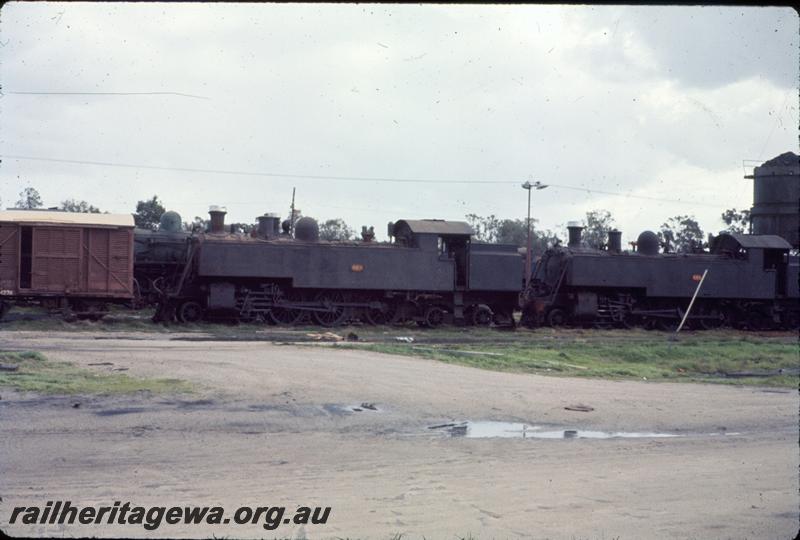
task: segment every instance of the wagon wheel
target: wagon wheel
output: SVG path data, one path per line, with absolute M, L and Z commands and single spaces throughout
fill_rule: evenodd
M 471 310 L 471 322 L 476 326 L 487 327 L 491 325 L 494 315 L 492 311 L 488 306 L 482 304 L 475 307 L 475 309 Z
M 566 315 L 563 309 L 559 308 L 553 308 L 548 312 L 546 320 L 549 326 L 554 327 L 560 327 L 565 325 L 566 321 Z
M 313 311 L 312 316 L 313 320 L 320 325 L 329 327 L 339 325 L 344 321 L 347 309 L 343 306 L 334 305 L 345 301 L 344 295 L 340 292 L 336 291 L 331 292 L 322 292 L 317 295 L 316 301 L 323 304 L 327 309 L 326 311 Z
M 301 301 L 302 298 L 300 294 L 293 291 L 286 294 L 278 288 L 273 297 L 273 301 L 275 305 L 269 310 L 268 316 L 275 324 L 282 325 L 293 325 L 298 323 L 303 317 L 304 313 L 303 309 L 295 308 L 278 307 L 282 304 Z
M 203 309 L 199 302 L 189 300 L 182 303 L 178 308 L 177 315 L 179 321 L 185 323 L 192 323 L 200 321 L 203 317 Z

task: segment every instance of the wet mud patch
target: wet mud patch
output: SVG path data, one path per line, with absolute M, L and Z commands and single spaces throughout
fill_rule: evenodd
M 674 438 L 687 436 L 687 434 L 647 431 L 607 431 L 578 429 L 570 427 L 558 428 L 551 426 L 546 427 L 539 425 L 511 422 L 487 421 L 465 421 L 459 422 L 445 423 L 431 426 L 427 428 L 451 437 L 472 438 L 509 438 L 532 439 L 607 439 L 630 438 Z
M 112 416 L 132 414 L 136 414 L 141 413 L 147 411 L 147 409 L 143 407 L 123 407 L 119 408 L 98 410 L 93 412 L 97 416 Z
M 324 404 L 322 407 L 325 411 L 332 415 L 338 416 L 341 415 L 347 415 L 359 413 L 367 413 L 384 412 L 377 404 L 370 402 L 363 402 L 360 404 L 355 405 L 351 404 Z

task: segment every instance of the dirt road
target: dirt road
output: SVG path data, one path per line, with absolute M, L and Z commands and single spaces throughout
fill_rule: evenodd
M 792 538 L 798 530 L 798 396 L 796 391 L 714 385 L 603 381 L 498 373 L 418 359 L 320 347 L 299 347 L 257 342 L 191 342 L 144 334 L 133 339 L 96 339 L 84 334 L 47 335 L 5 331 L 0 338 L 0 349 L 38 350 L 53 360 L 69 361 L 99 372 L 122 367 L 133 376 L 178 378 L 196 383 L 198 390 L 189 396 L 141 395 L 122 397 L 42 397 L 0 389 L 0 528 L 13 535 L 228 537 L 388 538 L 401 532 L 404 538 Z M 85 525 L 57 526 L 8 525 L 11 508 L 66 498 L 74 505 L 110 505 L 117 500 L 142 505 L 221 505 L 231 512 L 240 506 L 329 506 L 333 509 L 326 525 L 286 525 L 269 532 L 261 525 L 163 525 L 152 534 L 138 526 Z M 463 421 L 512 421 L 509 426 L 461 425 Z M 590 412 L 565 410 L 570 405 L 589 405 Z M 504 437 L 477 437 L 483 429 Z M 592 438 L 613 432 L 630 437 Z

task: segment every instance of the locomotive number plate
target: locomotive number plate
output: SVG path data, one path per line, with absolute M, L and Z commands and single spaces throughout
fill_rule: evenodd
M 702 279 L 702 275 L 700 274 L 693 274 L 692 276 L 692 280 L 696 282 L 698 282 Z
M 364 269 L 364 265 L 362 264 L 352 264 L 351 267 L 351 271 L 354 272 L 362 272 Z

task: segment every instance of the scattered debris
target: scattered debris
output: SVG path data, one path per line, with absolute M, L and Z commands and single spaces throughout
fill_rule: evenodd
M 96 362 L 94 363 L 89 363 L 86 365 L 93 366 L 109 366 L 114 365 L 113 362 Z
M 571 405 L 564 407 L 565 410 L 581 412 L 589 412 L 594 411 L 594 408 L 590 406 L 579 404 L 575 405 Z
M 76 408 L 74 409 L 80 408 L 81 404 L 79 403 L 74 403 L 72 406 L 72 408 Z
M 361 405 L 362 408 L 375 411 L 377 408 L 374 403 L 367 402 L 363 402 Z
M 305 335 L 310 338 L 315 340 L 334 341 L 342 341 L 345 339 L 339 335 L 332 332 L 326 332 L 322 333 L 309 333 Z
M 15 372 L 18 370 L 19 366 L 8 365 L 4 365 L 0 364 L 0 371 L 11 372 Z
M 414 338 L 409 336 L 397 336 L 399 337 L 395 337 L 395 341 L 408 343 L 412 343 L 414 342 Z

